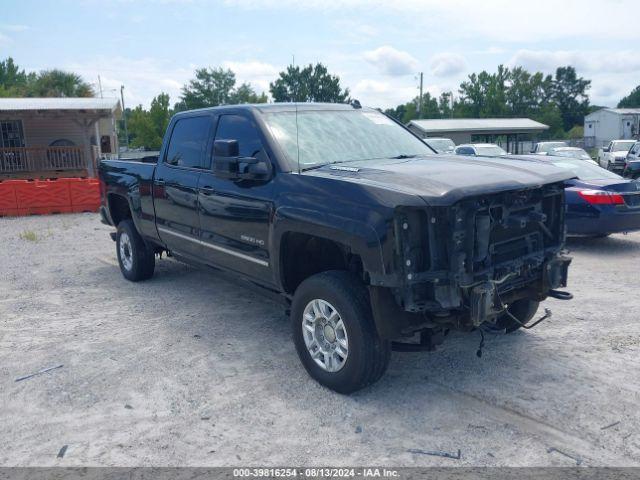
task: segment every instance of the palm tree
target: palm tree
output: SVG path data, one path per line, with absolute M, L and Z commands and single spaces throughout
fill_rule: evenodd
M 28 95 L 35 97 L 90 97 L 94 96 L 94 92 L 91 86 L 86 82 L 77 74 L 56 69 L 41 71 L 30 84 Z

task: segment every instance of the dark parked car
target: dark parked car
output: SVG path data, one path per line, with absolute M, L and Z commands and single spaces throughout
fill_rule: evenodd
M 510 333 L 532 321 L 540 302 L 549 296 L 567 298 L 554 289 L 565 286 L 570 258 L 563 255 L 565 236 L 564 182 L 573 174 L 549 164 L 538 164 L 533 168 L 515 167 L 498 160 L 438 155 L 409 130 L 373 109 L 333 104 L 267 104 L 252 106 L 228 106 L 178 113 L 170 121 L 157 162 L 106 160 L 99 165 L 103 221 L 117 228 L 113 236 L 122 275 L 133 282 L 153 276 L 156 255 L 166 251 L 177 259 L 226 271 L 282 302 L 290 312 L 295 347 L 307 372 L 320 383 L 339 392 L 352 392 L 379 380 L 388 366 L 392 339 L 424 349 L 434 348 L 449 330 L 471 331 L 483 325 Z
M 628 153 L 626 157 L 625 164 L 623 171 L 623 176 L 626 178 L 638 179 L 640 176 L 640 142 L 636 142 L 631 148 Z
M 536 157 L 534 161 L 551 163 L 559 168 L 563 168 L 573 173 L 576 178 L 566 181 L 567 227 L 569 235 L 602 237 L 614 233 L 628 232 L 640 229 L 640 183 L 624 178 L 589 161 L 577 159 L 544 156 Z M 508 157 L 522 159 L 524 157 Z

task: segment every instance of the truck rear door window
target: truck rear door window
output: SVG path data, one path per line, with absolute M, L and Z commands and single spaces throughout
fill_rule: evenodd
M 198 168 L 202 167 L 202 157 L 208 140 L 211 121 L 210 116 L 199 116 L 179 119 L 174 126 L 169 143 L 165 160 L 167 164 L 181 167 Z

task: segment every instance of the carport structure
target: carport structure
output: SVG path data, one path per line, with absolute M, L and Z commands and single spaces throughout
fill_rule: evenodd
M 544 132 L 549 126 L 527 118 L 494 118 L 466 119 L 430 119 L 412 120 L 406 125 L 409 129 L 422 138 L 437 137 L 451 138 L 457 145 L 465 143 L 495 143 L 498 138 L 506 136 L 506 150 L 512 153 L 524 153 L 519 146 L 522 139 L 534 137 Z

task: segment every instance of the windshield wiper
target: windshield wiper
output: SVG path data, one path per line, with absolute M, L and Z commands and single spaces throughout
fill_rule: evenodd
M 301 172 L 317 169 L 325 166 L 334 164 L 340 162 L 331 162 L 327 163 L 323 163 L 310 166 L 303 168 L 300 169 Z
M 393 159 L 408 159 L 417 157 L 417 155 L 415 154 L 401 154 L 399 155 L 388 158 Z

